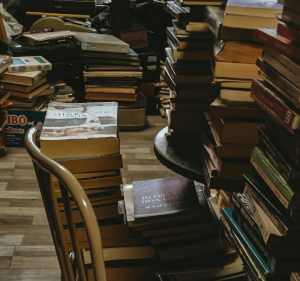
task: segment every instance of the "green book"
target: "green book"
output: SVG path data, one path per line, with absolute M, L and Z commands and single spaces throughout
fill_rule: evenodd
M 263 151 L 258 147 L 255 147 L 251 155 L 253 159 L 256 163 L 262 170 L 269 179 L 280 192 L 288 201 L 289 202 L 291 202 L 295 193 L 276 169 L 271 162 L 267 157 Z

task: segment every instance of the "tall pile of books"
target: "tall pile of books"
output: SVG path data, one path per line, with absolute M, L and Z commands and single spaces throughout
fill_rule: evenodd
M 300 86 L 299 82 L 300 74 L 300 30 L 296 20 L 300 18 L 286 17 L 286 11 L 293 7 L 300 9 L 295 1 L 286 1 L 282 16 L 285 21 L 278 23 L 277 29 L 260 28 L 255 32 L 255 39 L 265 45 L 263 55 L 256 60 L 259 70 L 260 79 L 254 79 L 251 86 L 251 96 L 255 101 L 256 105 L 266 118 L 266 128 L 261 126 L 258 130 L 259 143 L 251 153 L 251 162 L 253 169 L 253 174 L 243 175 L 246 182 L 243 193 L 234 193 L 232 199 L 235 205 L 233 209 L 223 209 L 224 220 L 231 237 L 245 259 L 245 263 L 254 280 L 278 280 L 282 281 L 297 280 L 297 274 L 292 274 L 293 271 L 299 271 L 300 265 L 300 198 L 299 133 L 300 127 L 297 121 L 300 115 Z M 292 2 L 296 6 L 290 6 Z
M 229 275 L 236 276 L 244 275 L 242 263 L 234 250 L 230 249 L 227 240 L 219 234 L 220 229 L 217 220 L 215 220 L 200 186 L 195 186 L 192 181 L 183 177 L 168 178 L 144 181 L 135 181 L 130 185 L 124 185 L 124 195 L 126 215 L 128 224 L 135 234 L 141 232 L 142 237 L 150 241 L 155 248 L 157 255 L 157 274 L 164 275 L 168 275 L 173 280 L 198 280 L 199 276 L 204 277 L 206 281 L 218 277 L 224 277 Z
M 282 10 L 282 5 L 273 3 L 267 5 L 261 4 L 259 0 L 250 2 L 229 0 L 225 9 L 218 7 L 206 7 L 205 20 L 215 37 L 212 59 L 212 64 L 214 75 L 214 84 L 219 87 L 220 94 L 210 106 L 211 114 L 206 112 L 206 135 L 203 139 L 204 144 L 202 148 L 204 157 L 203 162 L 207 183 L 211 189 L 223 189 L 229 191 L 242 191 L 244 186 L 242 175 L 251 172 L 250 158 L 252 150 L 258 143 L 257 128 L 265 126 L 264 115 L 255 107 L 255 103 L 250 94 L 251 79 L 260 78 L 256 61 L 258 56 L 262 55 L 263 45 L 254 41 L 255 28 L 276 26 L 278 21 L 274 15 Z
M 123 199 L 121 191 L 122 178 L 120 170 L 122 166 L 122 159 L 118 135 L 117 113 L 118 109 L 117 103 L 113 102 L 93 103 L 68 103 L 50 102 L 40 139 L 42 153 L 59 163 L 71 172 L 79 182 L 87 195 L 93 207 L 99 225 L 104 251 L 104 256 L 106 267 L 107 280 L 115 280 L 116 275 L 118 280 L 144 280 L 148 275 L 150 281 L 154 274 L 153 260 L 155 253 L 153 247 L 144 247 L 141 238 L 137 235 L 131 235 L 122 214 L 120 215 L 118 201 Z M 74 201 L 70 198 L 73 211 L 73 219 L 76 225 L 80 246 L 82 250 L 89 278 L 88 280 L 94 280 L 86 231 L 80 214 Z M 52 177 L 53 187 L 56 194 L 61 215 L 61 220 L 65 228 L 65 236 L 70 252 L 73 248 L 61 195 L 58 179 Z
M 88 101 L 129 101 L 133 102 L 137 100 L 137 89 L 136 85 L 137 81 L 141 79 L 143 75 L 137 53 L 130 49 L 128 44 L 111 35 L 103 35 L 97 34 L 97 39 L 99 39 L 101 43 L 98 47 L 101 51 L 97 51 L 97 48 L 93 49 L 89 48 L 88 51 L 85 45 L 86 36 L 90 36 L 91 35 L 82 33 L 75 36 L 76 41 L 81 47 L 84 67 L 85 91 L 85 99 Z
M 213 37 L 206 23 L 203 22 L 203 16 L 205 9 L 206 2 L 198 1 L 187 1 L 191 4 L 185 4 L 186 1 L 167 2 L 167 11 L 177 19 L 173 19 L 173 26 L 167 28 L 167 39 L 169 47 L 165 49 L 167 56 L 163 73 L 164 80 L 170 88 L 170 110 L 167 111 L 167 121 L 169 130 L 166 136 L 169 143 L 199 143 L 199 141 L 203 127 L 203 112 L 209 110 L 209 106 L 215 97 L 215 91 L 211 84 L 213 80 L 213 76 L 210 63 L 210 55 L 213 44 Z M 221 2 L 211 1 L 211 5 L 220 5 Z

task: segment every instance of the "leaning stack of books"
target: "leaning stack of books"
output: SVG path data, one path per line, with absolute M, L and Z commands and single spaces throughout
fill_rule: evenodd
M 253 78 L 260 78 L 256 61 L 258 56 L 262 55 L 263 45 L 254 41 L 254 33 L 256 28 L 267 26 L 276 26 L 278 21 L 275 15 L 282 10 L 282 5 L 273 3 L 265 5 L 257 1 L 228 0 L 225 10 L 219 7 L 207 7 L 205 17 L 206 22 L 216 38 L 213 51 L 212 62 L 214 77 L 214 84 L 219 87 L 220 94 L 211 105 L 211 114 L 206 113 L 206 136 L 202 137 L 205 141 L 202 148 L 204 156 L 203 164 L 206 169 L 205 173 L 208 184 L 211 189 L 223 189 L 229 191 L 242 191 L 244 186 L 242 175 L 251 172 L 250 158 L 252 150 L 258 143 L 257 128 L 265 126 L 264 116 L 255 106 L 255 102 L 250 95 L 250 87 Z
M 234 193 L 232 199 L 235 205 L 233 209 L 223 209 L 223 213 L 227 227 L 233 239 L 245 258 L 245 263 L 255 280 L 297 280 L 293 271 L 298 271 L 300 267 L 300 187 L 299 144 L 300 128 L 297 122 L 300 115 L 300 105 L 299 101 L 300 91 L 299 85 L 300 69 L 299 65 L 300 59 L 300 29 L 295 27 L 297 22 L 291 18 L 286 22 L 278 23 L 277 29 L 257 29 L 254 38 L 265 45 L 263 55 L 257 59 L 261 80 L 254 79 L 251 86 L 251 96 L 255 101 L 257 106 L 266 118 L 266 126 L 258 129 L 259 144 L 254 149 L 251 155 L 251 162 L 253 169 L 253 174 L 243 175 L 246 183 L 243 193 Z M 290 3 L 294 1 L 286 1 Z
M 167 111 L 167 119 L 169 130 L 166 136 L 169 143 L 199 143 L 201 132 L 203 128 L 203 112 L 209 109 L 209 105 L 215 99 L 214 90 L 211 84 L 213 80 L 213 76 L 210 63 L 210 55 L 213 44 L 213 37 L 205 22 L 203 22 L 203 16 L 207 2 L 197 1 L 178 1 L 167 3 L 167 11 L 175 17 L 172 27 L 167 27 L 167 37 L 169 48 L 165 49 L 167 55 L 163 72 L 164 79 L 170 88 L 170 110 Z M 223 3 L 214 1 L 209 1 L 209 3 L 219 5 Z M 188 6 L 185 2 L 190 3 Z
M 152 260 L 154 256 L 154 250 L 150 247 L 143 247 L 141 237 L 130 234 L 123 215 L 119 213 L 118 201 L 123 199 L 120 187 L 122 180 L 120 169 L 122 168 L 122 157 L 120 153 L 120 146 L 118 136 L 118 128 L 117 119 L 118 105 L 114 102 L 84 103 L 68 103 L 50 102 L 40 139 L 42 153 L 54 160 L 70 171 L 79 182 L 92 204 L 100 229 L 105 258 L 107 269 L 108 280 L 113 280 L 114 274 L 120 276 L 128 274 L 129 278 L 135 274 L 134 267 L 137 267 L 136 261 L 140 259 Z M 93 273 L 90 262 L 87 236 L 80 213 L 71 197 L 70 200 L 73 213 L 73 219 L 76 224 L 80 246 L 83 251 L 88 270 L 92 277 Z M 69 252 L 73 249 L 62 199 L 62 195 L 58 180 L 53 177 L 53 188 L 58 201 L 62 222 L 65 227 L 65 234 Z M 139 271 L 140 277 L 151 273 L 152 264 Z M 129 263 L 127 259 L 135 261 Z
M 128 44 L 118 39 L 111 35 L 97 35 L 99 36 L 103 36 L 102 41 L 108 42 L 112 45 L 105 46 L 104 42 L 101 51 L 87 49 L 82 45 L 84 40 L 84 34 L 80 35 L 78 34 L 75 38 L 78 43 L 81 44 L 83 61 L 84 65 L 84 70 L 83 74 L 85 79 L 85 99 L 89 101 L 129 101 L 133 102 L 137 100 L 137 89 L 136 84 L 138 80 L 142 79 L 143 73 L 137 53 L 130 49 Z
M 135 233 L 141 232 L 143 238 L 148 239 L 155 248 L 158 257 L 157 264 L 157 273 L 161 275 L 167 274 L 175 280 L 192 280 L 193 276 L 205 276 L 208 280 L 212 279 L 214 274 L 228 275 L 228 271 L 224 270 L 228 261 L 228 268 L 231 268 L 231 274 L 243 274 L 242 263 L 237 257 L 235 252 L 228 249 L 229 245 L 225 238 L 220 236 L 218 223 L 214 219 L 200 186 L 195 187 L 194 182 L 183 177 L 174 177 L 162 179 L 143 181 L 135 181 L 130 185 L 124 185 L 124 192 L 125 208 L 128 225 Z

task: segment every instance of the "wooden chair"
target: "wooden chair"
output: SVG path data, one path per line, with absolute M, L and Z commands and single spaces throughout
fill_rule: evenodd
M 51 175 L 55 176 L 59 182 L 61 193 L 73 246 L 73 250 L 75 255 L 75 264 L 80 281 L 87 281 L 84 264 L 77 237 L 76 228 L 73 220 L 71 207 L 69 197 L 70 194 L 77 206 L 85 226 L 89 243 L 94 274 L 95 281 L 106 281 L 106 277 L 101 238 L 97 220 L 92 207 L 88 198 L 81 186 L 72 174 L 62 166 L 42 154 L 38 144 L 38 138 L 41 128 L 35 127 L 28 130 L 25 140 L 25 146 L 32 159 L 46 212 L 53 240 L 61 269 L 63 281 L 75 281 L 74 272 L 68 250 L 60 215 L 57 201 L 52 184 Z

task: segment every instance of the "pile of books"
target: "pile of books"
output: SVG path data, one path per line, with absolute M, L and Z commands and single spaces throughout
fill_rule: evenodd
M 45 77 L 49 69 L 51 70 L 52 65 L 40 55 L 35 57 L 26 57 L 18 58 L 20 57 L 13 58 L 13 63 L 8 66 L 6 71 L 0 76 L 0 86 L 4 88 L 5 90 L 10 92 L 9 100 L 11 103 L 8 107 L 14 109 L 39 111 L 46 108 L 48 103 L 50 100 L 49 96 L 53 94 L 55 91 L 54 87 L 50 87 L 49 83 Z
M 129 101 L 133 102 L 137 100 L 137 89 L 136 84 L 138 80 L 142 79 L 143 73 L 137 53 L 130 49 L 128 44 L 110 35 L 98 35 L 99 36 L 105 36 L 101 39 L 104 40 L 103 46 L 99 47 L 102 51 L 92 50 L 88 50 L 83 46 L 81 46 L 84 66 L 85 92 L 85 99 L 88 101 Z M 79 45 L 84 45 L 85 35 L 83 34 L 75 37 Z M 108 42 L 110 42 L 114 48 L 104 45 Z
M 169 47 L 165 49 L 167 56 L 163 73 L 163 78 L 170 88 L 170 110 L 167 110 L 167 121 L 169 130 L 166 136 L 170 144 L 175 143 L 179 144 L 194 143 L 199 143 L 200 138 L 203 127 L 203 112 L 209 109 L 209 106 L 215 97 L 215 91 L 212 86 L 213 76 L 210 63 L 210 55 L 213 44 L 213 37 L 206 23 L 203 22 L 203 16 L 207 2 L 199 1 L 171 1 L 167 3 L 167 11 L 177 19 L 172 20 L 173 26 L 167 28 L 167 39 Z M 208 1 L 212 5 L 219 5 L 223 3 L 212 1 Z
M 120 153 L 120 146 L 118 136 L 118 105 L 114 102 L 82 103 L 68 103 L 50 102 L 40 139 L 42 153 L 54 160 L 70 171 L 79 182 L 92 204 L 99 226 L 101 235 L 104 257 L 107 269 L 107 280 L 116 280 L 113 276 L 127 276 L 128 279 L 117 279 L 121 280 L 144 280 L 149 274 L 149 281 L 154 275 L 153 259 L 155 254 L 153 247 L 143 246 L 141 238 L 137 235 L 131 235 L 124 219 L 124 215 L 120 213 L 118 201 L 123 199 L 121 191 L 122 178 L 120 170 L 122 166 L 122 157 Z M 77 228 L 78 238 L 83 254 L 89 277 L 89 280 L 94 280 L 86 231 L 80 214 L 73 199 L 70 198 L 74 221 Z M 53 186 L 58 202 L 62 222 L 65 227 L 65 235 L 69 251 L 74 250 L 68 228 L 68 224 L 63 205 L 61 192 L 58 179 L 53 177 Z
M 1 87 L 0 92 L 0 158 L 6 156 L 7 152 L 6 145 L 6 129 L 8 113 L 7 109 L 10 104 L 12 103 L 7 100 L 9 98 L 10 94 L 10 92 L 6 90 L 3 89 L 3 87 Z
M 300 265 L 300 187 L 299 145 L 300 127 L 297 121 L 300 115 L 300 86 L 299 82 L 300 72 L 300 30 L 296 20 L 291 17 L 284 22 L 278 23 L 277 29 L 260 28 L 255 32 L 255 39 L 265 45 L 263 55 L 256 60 L 259 71 L 260 79 L 254 79 L 251 86 L 251 96 L 255 101 L 256 105 L 264 115 L 266 119 L 266 127 L 259 127 L 258 134 L 259 144 L 252 150 L 251 159 L 253 174 L 244 174 L 245 185 L 243 193 L 233 193 L 232 200 L 234 204 L 234 209 L 228 208 L 223 209 L 224 223 L 228 231 L 228 235 L 244 257 L 244 261 L 253 280 L 278 280 L 282 281 L 299 280 L 299 275 L 291 272 L 299 271 Z M 283 18 L 290 6 L 284 7 Z M 296 1 L 286 1 L 290 4 Z
M 262 55 L 263 45 L 253 40 L 256 27 L 273 26 L 277 24 L 276 13 L 282 11 L 282 5 L 278 4 L 262 5 L 259 1 L 249 2 L 229 0 L 225 9 L 218 7 L 206 7 L 205 19 L 215 38 L 211 60 L 214 74 L 214 84 L 219 88 L 220 94 L 210 106 L 211 113 L 205 112 L 205 125 L 206 129 L 203 137 L 202 158 L 207 182 L 210 189 L 221 189 L 229 191 L 242 191 L 244 186 L 242 175 L 251 172 L 250 158 L 252 150 L 258 143 L 257 128 L 265 126 L 264 116 L 256 107 L 253 99 L 250 95 L 250 87 L 253 78 L 260 78 L 256 63 L 257 57 Z
M 229 248 L 229 244 L 225 237 L 220 236 L 220 228 L 217 220 L 215 220 L 200 186 L 195 186 L 192 181 L 183 177 L 168 178 L 144 181 L 135 181 L 130 185 L 124 185 L 124 192 L 125 208 L 128 225 L 135 233 L 141 232 L 141 236 L 149 241 L 154 246 L 158 257 L 157 262 L 157 274 L 164 275 L 168 275 L 175 280 L 192 280 L 193 276 L 205 276 L 207 280 L 222 276 L 231 275 L 244 275 L 242 264 L 235 251 Z

